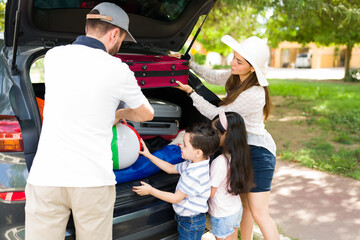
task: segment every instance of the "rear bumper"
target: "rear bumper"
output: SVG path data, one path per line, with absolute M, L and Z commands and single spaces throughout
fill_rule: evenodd
M 176 223 L 174 219 L 174 212 L 171 204 L 167 203 L 161 201 L 153 204 L 149 207 L 144 209 L 127 214 L 116 217 L 114 217 L 113 222 L 113 239 L 122 240 L 151 239 L 165 239 L 163 240 L 178 239 L 177 231 L 177 227 Z

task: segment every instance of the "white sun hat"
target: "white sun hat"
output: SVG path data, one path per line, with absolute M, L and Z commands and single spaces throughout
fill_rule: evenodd
M 269 49 L 265 41 L 255 36 L 250 37 L 240 43 L 238 43 L 235 39 L 228 35 L 222 37 L 221 41 L 238 53 L 250 63 L 254 67 L 255 71 L 258 81 L 261 86 L 268 86 L 269 84 L 265 77 L 266 71 L 267 73 L 269 55 L 270 57 Z

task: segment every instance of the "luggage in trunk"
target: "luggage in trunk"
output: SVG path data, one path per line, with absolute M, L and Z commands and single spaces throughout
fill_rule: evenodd
M 187 60 L 183 60 L 173 57 L 169 56 L 157 55 L 116 55 L 116 57 L 120 58 L 123 62 L 129 65 L 129 67 L 134 73 L 140 87 L 143 88 L 155 88 L 162 87 L 177 86 L 176 81 L 180 81 L 184 84 L 188 84 L 189 68 L 189 63 Z
M 155 115 L 153 121 L 139 122 L 135 122 L 129 121 L 127 122 L 136 129 L 140 135 L 157 135 L 155 136 L 164 135 L 176 135 L 179 130 L 179 125 L 181 117 L 181 109 L 178 105 L 165 101 L 153 99 L 149 99 L 149 101 L 154 110 Z

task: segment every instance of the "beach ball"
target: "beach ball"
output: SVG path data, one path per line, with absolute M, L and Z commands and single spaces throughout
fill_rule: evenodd
M 113 137 L 111 145 L 112 152 L 113 166 L 113 170 L 117 170 L 126 168 L 132 165 L 136 161 L 139 156 L 140 147 L 141 147 L 140 137 L 138 133 L 134 128 L 127 124 L 120 122 L 113 126 Z

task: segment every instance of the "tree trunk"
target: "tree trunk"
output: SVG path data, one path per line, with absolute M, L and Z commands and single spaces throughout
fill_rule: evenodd
M 349 81 L 351 76 L 350 75 L 350 63 L 352 52 L 352 51 L 354 44 L 352 42 L 348 42 L 346 50 L 345 63 L 345 74 L 344 79 L 345 81 Z

